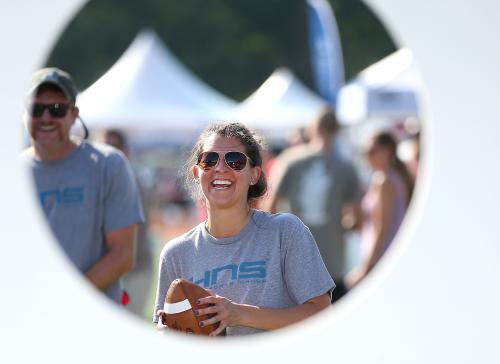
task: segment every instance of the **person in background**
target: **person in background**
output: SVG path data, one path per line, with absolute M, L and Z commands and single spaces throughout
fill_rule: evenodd
M 361 231 L 361 264 L 353 269 L 346 277 L 346 284 L 351 288 L 358 283 L 369 273 L 389 247 L 398 230 L 406 212 L 413 190 L 413 180 L 404 163 L 398 158 L 396 153 L 397 143 L 393 135 L 387 132 L 380 132 L 371 138 L 366 149 L 366 157 L 373 171 L 372 177 L 367 191 L 362 200 Z
M 411 174 L 415 183 L 419 171 L 420 165 L 420 133 L 412 135 L 412 136 L 401 141 L 398 145 L 397 154 L 400 159 L 405 162 L 408 170 Z
M 162 329 L 163 306 L 167 291 L 172 281 L 178 278 L 185 278 L 212 291 L 214 295 L 200 300 L 200 304 L 209 304 L 214 306 L 198 310 L 198 315 L 215 314 L 212 318 L 200 322 L 201 326 L 220 322 L 219 327 L 210 335 L 215 336 L 227 328 L 227 335 L 243 335 L 278 329 L 302 320 L 330 306 L 330 295 L 335 285 L 322 260 L 313 237 L 305 225 L 293 214 L 273 214 L 252 208 L 252 202 L 265 194 L 267 183 L 262 168 L 261 144 L 251 131 L 240 123 L 212 124 L 202 133 L 194 147 L 187 164 L 188 183 L 195 191 L 197 197 L 203 200 L 207 208 L 207 219 L 191 230 L 167 243 L 160 256 L 160 269 L 153 321 Z
M 359 204 L 362 194 L 359 179 L 353 164 L 341 157 L 335 146 L 334 140 L 339 127 L 335 113 L 328 108 L 323 110 L 317 118 L 313 120 L 308 129 L 309 142 L 286 150 L 279 156 L 276 162 L 276 180 L 267 209 L 272 212 L 288 210 L 300 218 L 310 229 L 317 243 L 324 261 L 330 273 L 337 285 L 332 297 L 332 302 L 338 301 L 347 291 L 343 279 L 347 269 L 346 244 L 344 236 L 344 231 L 341 221 L 345 209 L 355 210 L 359 209 Z
M 124 289 L 129 298 L 127 309 L 136 314 L 142 317 L 146 317 L 150 313 L 146 311 L 153 283 L 153 254 L 148 229 L 147 218 L 145 223 L 140 225 L 138 230 L 137 247 L 137 255 L 135 268 L 123 277 Z M 129 147 L 127 137 L 124 132 L 118 129 L 109 129 L 104 131 L 103 135 L 103 139 L 105 143 L 114 147 L 123 152 L 124 155 L 129 159 Z M 142 186 L 139 180 L 136 178 L 137 184 L 146 214 L 150 205 L 147 191 Z
M 290 133 L 288 134 L 287 141 L 288 147 L 291 147 L 300 145 L 305 144 L 309 142 L 309 138 L 308 134 L 307 129 L 306 127 L 297 127 L 293 129 L 292 129 Z
M 79 116 L 79 110 L 76 104 L 77 89 L 70 75 L 58 68 L 44 68 L 34 74 L 29 92 L 25 118 L 26 126 L 30 134 L 32 145 L 21 154 L 21 160 L 31 168 L 38 198 L 51 229 L 61 247 L 80 272 L 85 275 L 89 282 L 117 303 L 122 303 L 121 278 L 134 267 L 135 260 L 137 227 L 144 219 L 140 198 L 130 166 L 122 153 L 111 147 L 72 138 L 70 131 Z

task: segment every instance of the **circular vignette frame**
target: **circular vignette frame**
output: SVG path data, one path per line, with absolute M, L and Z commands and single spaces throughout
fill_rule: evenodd
M 76 363 L 119 361 L 123 363 L 174 358 L 187 363 L 196 362 L 208 357 L 223 362 L 253 363 L 257 360 L 303 362 L 317 355 L 342 363 L 418 363 L 499 361 L 500 355 L 495 348 L 495 336 L 500 325 L 500 294 L 498 278 L 500 274 L 500 228 L 498 223 L 500 194 L 500 169 L 496 167 L 500 146 L 495 137 L 500 134 L 500 71 L 500 50 L 494 37 L 500 30 L 495 14 L 500 13 L 500 3 L 485 0 L 463 5 L 451 0 L 443 0 L 431 5 L 416 1 L 366 0 L 399 44 L 413 49 L 427 89 L 421 104 L 425 107 L 422 174 L 412 206 L 397 238 L 397 244 L 380 267 L 335 307 L 291 328 L 248 338 L 215 341 L 167 333 L 162 337 L 153 329 L 97 294 L 69 264 L 55 245 L 51 234 L 35 202 L 35 196 L 28 171 L 19 163 L 18 155 L 23 146 L 21 136 L 22 101 L 31 73 L 36 69 L 67 22 L 83 4 L 85 0 L 54 0 L 49 3 L 27 0 L 2 6 L 2 81 L 1 98 L 6 106 L 4 126 L 6 130 L 1 152 L 3 178 L 0 182 L 0 195 L 5 205 L 1 212 L 4 247 L 1 281 L 3 294 L 1 339 L 9 344 L 0 355 L 7 362 L 49 362 L 66 360 Z

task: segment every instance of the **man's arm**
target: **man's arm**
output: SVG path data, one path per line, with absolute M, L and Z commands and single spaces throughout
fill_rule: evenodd
M 107 233 L 105 238 L 106 242 L 107 252 L 103 257 L 86 272 L 86 276 L 94 286 L 101 290 L 105 290 L 121 278 L 125 274 L 133 269 L 135 264 L 138 224 L 133 224 L 126 227 Z

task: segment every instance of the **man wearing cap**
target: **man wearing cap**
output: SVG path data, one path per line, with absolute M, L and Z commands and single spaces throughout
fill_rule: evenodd
M 94 286 L 116 302 L 122 302 L 122 292 L 120 278 L 133 268 L 135 260 L 137 226 L 145 220 L 138 191 L 130 166 L 121 152 L 110 146 L 75 139 L 71 137 L 70 130 L 79 116 L 79 110 L 76 106 L 77 90 L 69 74 L 57 68 L 45 68 L 35 72 L 29 94 L 29 100 L 25 122 L 31 136 L 32 146 L 22 153 L 21 158 L 29 164 L 33 172 L 36 189 L 40 203 L 56 238 L 69 258 Z

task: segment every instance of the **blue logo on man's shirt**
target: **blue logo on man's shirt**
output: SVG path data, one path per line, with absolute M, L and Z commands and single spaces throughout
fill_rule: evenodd
M 217 286 L 234 284 L 237 281 L 242 283 L 253 280 L 262 281 L 267 277 L 266 261 L 262 260 L 261 261 L 245 262 L 238 264 L 230 264 L 212 269 L 205 272 L 203 277 L 195 279 L 193 276 L 190 280 L 196 284 L 202 285 L 206 288 Z
M 44 209 L 52 208 L 58 205 L 79 204 L 83 202 L 84 198 L 84 187 L 66 187 L 68 188 L 50 190 L 41 192 L 39 194 L 40 201 Z

